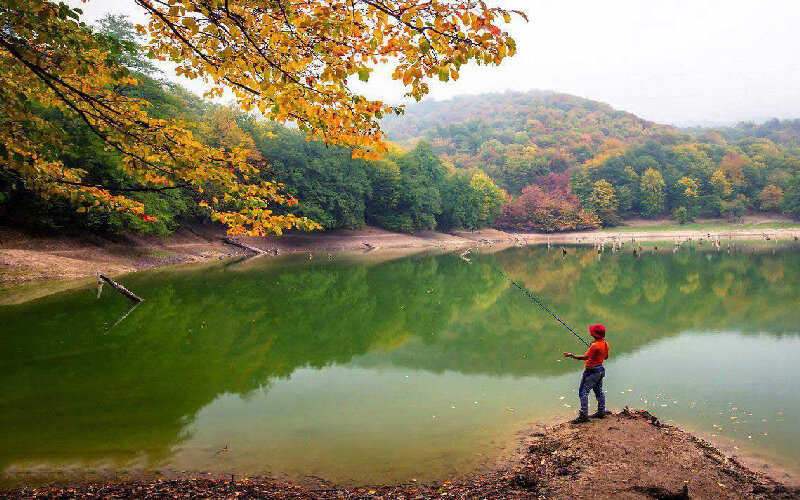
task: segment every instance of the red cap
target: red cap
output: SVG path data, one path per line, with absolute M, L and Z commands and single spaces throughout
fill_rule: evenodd
M 604 338 L 606 333 L 606 328 L 601 324 L 597 324 L 589 327 L 589 332 L 596 338 Z

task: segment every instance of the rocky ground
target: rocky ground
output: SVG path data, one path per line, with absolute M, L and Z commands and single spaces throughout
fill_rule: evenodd
M 705 442 L 677 428 L 663 424 L 647 412 L 626 411 L 581 425 L 566 423 L 530 431 L 523 440 L 518 454 L 493 472 L 463 480 L 429 485 L 411 484 L 354 488 L 339 488 L 332 486 L 321 488 L 304 487 L 286 482 L 255 478 L 183 479 L 86 484 L 0 491 L 0 498 L 198 498 L 385 499 L 474 498 L 499 499 L 715 499 L 800 499 L 800 488 L 780 483 L 770 477 L 750 470 Z

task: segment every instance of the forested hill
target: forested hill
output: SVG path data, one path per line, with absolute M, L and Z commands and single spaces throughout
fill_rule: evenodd
M 781 120 L 774 118 L 763 123 L 747 122 L 741 122 L 734 126 L 710 129 L 704 128 L 692 128 L 684 129 L 688 132 L 702 137 L 713 138 L 715 133 L 719 134 L 728 142 L 734 142 L 749 138 L 756 138 L 767 139 L 775 143 L 795 147 L 800 146 L 800 119 L 788 120 Z
M 632 217 L 661 217 L 671 215 L 683 223 L 698 216 L 738 218 L 748 212 L 783 212 L 794 215 L 800 214 L 800 120 L 771 120 L 761 124 L 747 122 L 718 129 L 681 129 L 651 122 L 602 103 L 571 95 L 542 91 L 463 96 L 444 101 L 421 102 L 407 107 L 405 115 L 384 120 L 383 127 L 391 140 L 406 148 L 418 142 L 430 142 L 443 161 L 466 173 L 482 171 L 510 195 L 495 227 L 508 230 L 564 231 L 611 225 Z
M 562 172 L 591 158 L 612 139 L 627 143 L 639 142 L 645 139 L 678 133 L 672 127 L 656 124 L 624 111 L 617 110 L 606 104 L 567 94 L 544 91 L 531 91 L 462 96 L 442 101 L 427 101 L 410 105 L 403 116 L 387 118 L 382 125 L 391 140 L 405 147 L 419 140 L 431 141 L 438 152 L 459 168 L 481 168 L 507 190 L 515 194 L 550 172 Z

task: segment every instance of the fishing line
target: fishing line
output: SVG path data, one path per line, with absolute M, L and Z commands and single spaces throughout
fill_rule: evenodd
M 518 284 L 499 269 L 489 263 L 483 262 L 482 263 L 502 276 L 514 286 L 522 291 L 532 300 L 568 330 L 576 337 L 579 339 L 588 347 L 591 345 L 585 340 L 555 314 L 544 304 L 539 300 L 529 291 Z M 470 262 L 463 253 L 461 258 L 470 264 Z

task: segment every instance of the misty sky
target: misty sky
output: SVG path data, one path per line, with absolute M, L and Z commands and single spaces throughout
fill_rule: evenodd
M 531 22 L 515 22 L 508 30 L 517 38 L 518 54 L 500 67 L 471 67 L 462 69 L 460 81 L 446 84 L 432 81 L 432 97 L 441 100 L 455 95 L 510 90 L 549 89 L 599 100 L 654 121 L 681 125 L 734 123 L 743 120 L 761 121 L 770 118 L 800 118 L 800 0 L 612 0 L 504 0 L 497 2 L 503 6 L 527 11 Z M 107 12 L 126 13 L 136 22 L 144 19 L 132 0 L 90 0 L 81 6 L 91 21 Z M 388 72 L 377 72 L 364 91 L 370 96 L 393 102 L 401 100 L 404 93 L 403 87 L 387 79 Z M 203 89 L 195 81 L 186 85 L 197 92 Z

